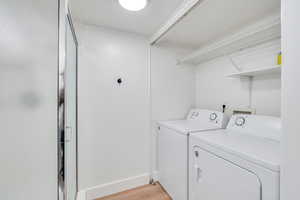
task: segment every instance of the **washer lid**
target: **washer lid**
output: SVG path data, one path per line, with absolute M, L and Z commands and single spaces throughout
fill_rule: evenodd
M 208 121 L 208 123 L 202 123 L 196 120 L 178 120 L 174 121 L 162 121 L 158 122 L 158 125 L 161 126 L 166 127 L 170 129 L 174 130 L 183 134 L 188 134 L 193 132 L 197 132 L 211 130 L 219 129 L 222 127 L 219 125 L 220 124 L 213 121 Z
M 276 171 L 280 171 L 280 142 L 273 140 L 247 135 L 242 134 L 228 130 L 215 130 L 217 131 L 203 132 L 200 134 L 195 133 L 191 135 L 191 140 L 196 140 L 196 144 L 204 148 L 211 147 L 214 147 L 218 149 L 234 155 L 251 162 L 271 170 Z M 208 150 L 213 151 L 213 148 Z

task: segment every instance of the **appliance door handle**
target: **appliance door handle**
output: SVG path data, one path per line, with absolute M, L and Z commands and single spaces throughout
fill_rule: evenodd
M 72 131 L 72 127 L 70 126 L 66 126 L 65 138 L 64 142 L 67 143 L 71 142 Z
M 197 165 L 193 166 L 195 167 L 196 173 L 196 182 L 199 183 L 202 181 L 202 172 L 201 168 Z

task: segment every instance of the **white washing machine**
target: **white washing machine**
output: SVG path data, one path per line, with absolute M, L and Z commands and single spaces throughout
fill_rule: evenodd
M 194 109 L 189 112 L 186 120 L 168 121 L 158 122 L 158 168 L 159 174 L 158 174 L 160 183 L 169 194 L 173 200 L 188 200 L 188 150 L 189 135 L 194 132 L 199 132 L 203 131 L 220 129 L 226 127 L 228 121 L 221 112 L 208 110 Z
M 201 134 L 192 134 L 190 137 L 190 145 L 189 196 L 190 200 L 199 200 L 203 199 L 212 200 L 279 200 L 280 152 L 281 122 L 279 118 L 274 117 L 251 115 L 233 115 L 226 129 L 207 132 L 201 132 Z

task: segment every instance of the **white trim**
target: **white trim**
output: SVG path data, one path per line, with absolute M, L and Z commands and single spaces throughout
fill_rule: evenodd
M 191 54 L 180 59 L 180 63 L 190 63 L 195 65 L 208 60 L 221 56 L 227 55 L 236 52 L 240 50 L 264 43 L 281 37 L 280 28 L 281 23 L 279 15 L 275 15 L 267 18 L 259 22 L 249 26 L 234 34 L 221 40 L 201 48 L 197 50 Z
M 160 28 L 150 39 L 149 43 L 151 44 L 149 45 L 153 45 L 170 30 L 171 30 L 173 26 L 174 26 L 179 22 L 191 11 L 197 6 L 205 0 L 189 0 L 182 4 L 181 8 Z
M 154 182 L 159 182 L 159 172 L 157 171 L 153 171 L 152 173 L 152 177 Z
M 78 193 L 78 195 L 77 200 L 92 200 L 124 191 L 138 187 L 149 183 L 149 174 L 143 174 L 141 175 L 120 180 L 105 184 L 100 185 L 82 190 Z
M 150 183 L 153 178 L 154 163 L 155 165 L 156 163 L 154 160 L 154 138 L 152 128 L 153 130 L 152 123 L 152 69 L 151 60 L 152 58 L 151 53 L 152 47 L 153 46 L 149 45 L 148 52 L 148 102 L 149 100 L 148 111 L 149 112 L 148 119 L 148 128 L 150 141 L 149 148 L 149 155 L 150 157 L 149 164 Z
M 77 197 L 76 200 L 86 200 L 86 191 L 82 190 L 84 191 L 81 191 L 77 193 Z

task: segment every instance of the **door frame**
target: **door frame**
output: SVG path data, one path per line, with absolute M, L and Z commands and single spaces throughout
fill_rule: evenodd
M 76 47 L 76 83 L 75 87 L 76 93 L 76 127 L 74 127 L 76 130 L 76 186 L 76 192 L 78 193 L 79 189 L 78 184 L 78 42 L 75 31 L 70 10 L 65 0 L 59 0 L 58 35 L 58 41 L 59 45 L 58 54 L 58 79 L 57 83 L 58 89 L 58 95 L 57 118 L 58 124 L 57 131 L 57 200 L 66 200 L 66 191 L 65 170 L 65 158 L 66 154 L 65 149 L 65 137 L 66 129 L 65 125 L 66 101 L 66 95 L 65 91 L 66 87 L 65 82 L 66 60 L 66 34 L 67 36 L 66 28 L 69 24 L 72 34 L 74 43 Z M 63 8 L 67 7 L 67 9 Z

